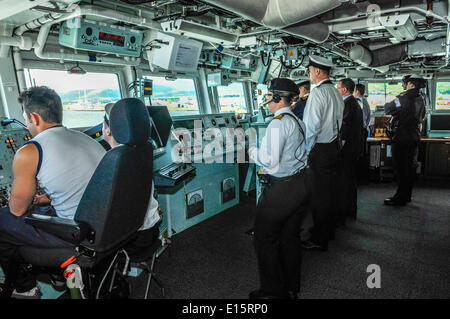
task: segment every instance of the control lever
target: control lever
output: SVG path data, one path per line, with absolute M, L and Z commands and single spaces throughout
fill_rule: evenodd
M 1 125 L 4 126 L 8 125 L 12 123 L 15 123 L 23 127 L 23 128 L 27 128 L 27 126 L 21 122 L 15 119 L 5 119 L 1 121 Z

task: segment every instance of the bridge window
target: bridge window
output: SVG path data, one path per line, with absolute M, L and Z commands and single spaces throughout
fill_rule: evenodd
M 46 86 L 56 91 L 61 98 L 63 106 L 63 125 L 67 127 L 90 127 L 98 124 L 103 121 L 104 111 L 104 106 L 108 103 L 117 101 L 121 99 L 118 78 L 116 74 L 102 73 L 69 74 L 65 71 L 34 69 L 25 69 L 26 87 L 39 86 Z
M 247 112 L 243 87 L 243 84 L 239 82 L 234 82 L 227 86 L 218 86 L 217 89 L 219 99 L 220 111 L 221 112 L 248 113 Z
M 450 110 L 450 82 L 437 82 L 436 89 L 436 97 L 435 108 L 437 111 L 441 110 Z
M 153 80 L 153 84 L 152 88 L 153 94 L 151 98 L 152 100 L 152 105 L 166 105 L 170 113 L 175 116 L 182 115 L 186 115 L 199 114 L 199 109 L 196 92 L 193 79 L 178 79 L 170 81 L 165 79 L 165 77 L 149 76 L 144 76 L 147 78 Z
M 400 94 L 403 90 L 402 83 L 368 83 L 368 95 L 367 99 L 370 106 L 371 110 L 375 110 L 377 105 L 383 105 L 390 102 L 394 100 L 396 96 Z

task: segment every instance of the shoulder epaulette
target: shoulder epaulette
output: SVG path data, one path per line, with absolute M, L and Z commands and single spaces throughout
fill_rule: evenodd
M 304 96 L 300 98 L 303 100 L 306 101 L 308 98 L 308 96 Z
M 278 116 L 274 116 L 273 119 L 282 119 L 283 118 L 283 114 L 279 114 Z

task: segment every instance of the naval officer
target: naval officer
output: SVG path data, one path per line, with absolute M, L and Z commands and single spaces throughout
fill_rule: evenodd
M 340 144 L 338 136 L 342 122 L 344 106 L 344 102 L 339 92 L 330 80 L 330 72 L 333 65 L 331 61 L 320 56 L 310 55 L 308 69 L 311 82 L 317 85 L 312 90 L 307 101 L 304 113 L 304 120 L 306 128 L 306 144 L 308 155 L 308 165 L 310 169 L 311 206 L 314 225 L 311 231 L 311 238 L 302 245 L 304 249 L 326 251 L 328 247 L 328 241 L 334 237 L 334 229 L 337 199 L 333 183 L 337 179 L 338 163 Z
M 299 92 L 299 98 L 292 110 L 295 115 L 302 120 L 303 120 L 304 108 L 305 110 L 307 100 L 310 92 L 310 81 L 303 81 L 298 84 Z
M 254 147 L 249 149 L 249 159 L 262 168 L 259 177 L 262 187 L 262 192 L 257 204 L 254 229 L 254 241 L 257 257 L 260 282 L 260 289 L 250 292 L 250 299 L 283 298 L 296 299 L 300 288 L 301 246 L 299 232 L 302 216 L 302 209 L 305 205 L 308 197 L 304 169 L 307 162 L 304 123 L 293 114 L 290 107 L 293 99 L 299 93 L 297 85 L 291 80 L 283 78 L 276 78 L 268 83 L 268 92 L 266 99 L 269 111 L 274 114 L 273 120 L 269 123 L 259 148 Z
M 421 124 L 425 115 L 425 101 L 421 89 L 425 88 L 427 82 L 419 75 L 411 75 L 406 80 L 406 91 L 397 96 L 393 101 L 385 104 L 385 113 L 392 116 L 389 133 L 392 147 L 392 157 L 394 170 L 396 174 L 397 188 L 396 193 L 391 197 L 384 200 L 385 205 L 404 206 L 411 201 L 412 190 L 415 178 L 414 158 L 420 142 L 421 134 Z

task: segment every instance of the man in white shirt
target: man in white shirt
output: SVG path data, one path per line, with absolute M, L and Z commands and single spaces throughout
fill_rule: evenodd
M 333 65 L 330 61 L 319 56 L 310 55 L 308 69 L 311 82 L 317 85 L 312 90 L 307 101 L 303 117 L 306 127 L 306 141 L 308 156 L 308 163 L 312 176 L 310 185 L 312 194 L 311 202 L 314 225 L 311 231 L 311 239 L 303 243 L 303 248 L 309 250 L 319 250 L 324 251 L 328 249 L 328 241 L 334 237 L 334 211 L 337 200 L 335 196 L 336 191 L 333 187 L 333 181 L 337 179 L 338 159 L 340 144 L 338 137 L 343 118 L 344 102 L 340 94 L 329 78 L 330 71 Z
M 141 249 L 151 246 L 152 242 L 158 239 L 159 235 L 160 216 L 158 203 L 154 196 L 154 184 L 152 181 L 152 186 L 151 195 L 147 212 L 144 219 L 144 222 L 139 231 L 135 239 L 131 241 L 130 245 L 125 248 L 129 255 L 132 256 L 139 253 Z M 115 139 L 109 125 L 109 119 L 111 111 L 115 103 L 108 103 L 105 107 L 105 113 L 102 130 L 104 140 L 113 148 L 120 145 Z
M 363 122 L 364 128 L 368 129 L 371 117 L 371 113 L 370 106 L 367 100 L 364 96 L 365 92 L 365 86 L 362 84 L 356 84 L 354 94 L 353 94 L 359 103 L 363 113 Z
M 308 197 L 304 169 L 306 165 L 305 128 L 303 122 L 292 113 L 290 106 L 294 97 L 298 95 L 298 89 L 295 83 L 289 79 L 277 78 L 268 83 L 267 103 L 270 112 L 274 114 L 273 120 L 269 123 L 259 148 L 254 147 L 249 149 L 249 159 L 262 168 L 259 176 L 262 186 L 262 192 L 257 204 L 254 231 L 254 242 L 257 255 L 260 281 L 260 289 L 253 291 L 249 294 L 250 299 L 283 298 L 296 299 L 300 288 L 301 246 L 299 234 L 302 216 L 301 206 L 305 205 Z

